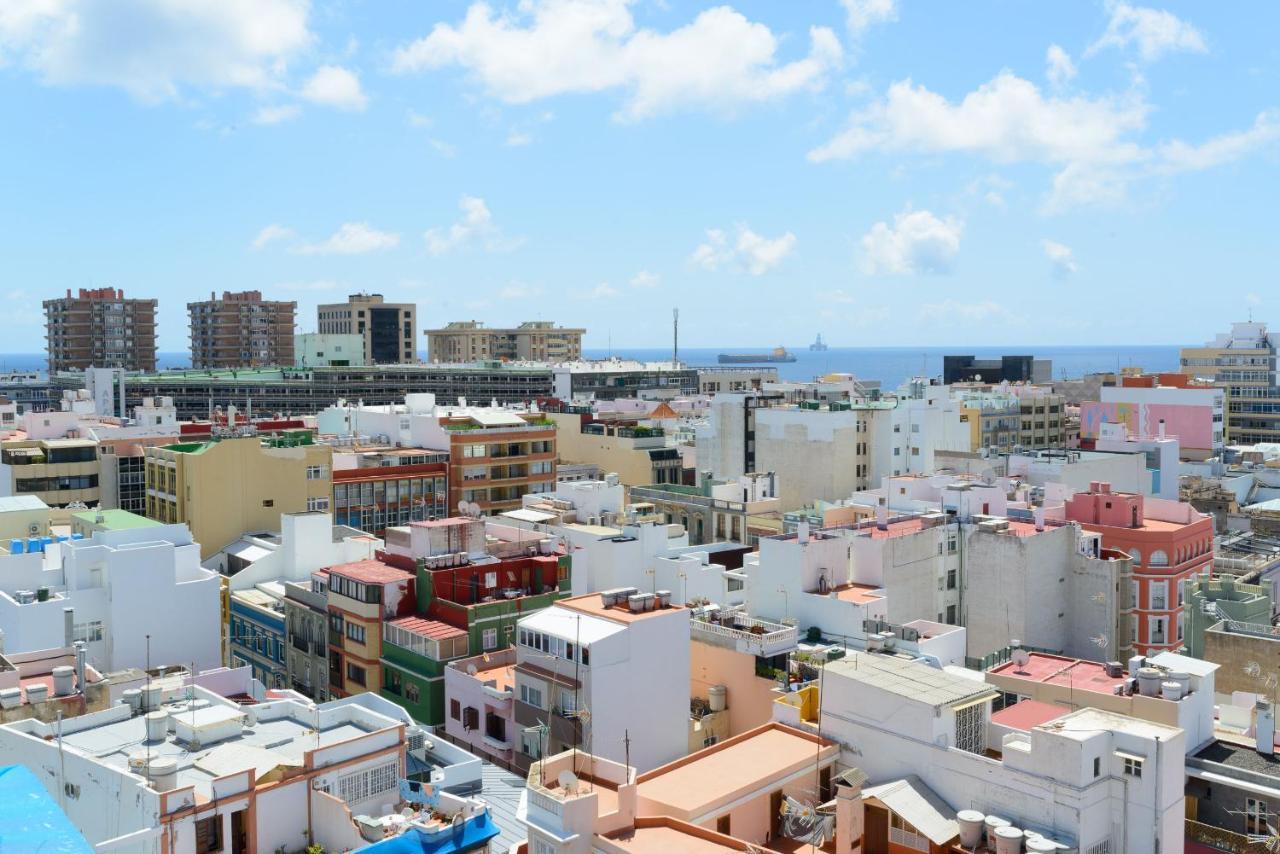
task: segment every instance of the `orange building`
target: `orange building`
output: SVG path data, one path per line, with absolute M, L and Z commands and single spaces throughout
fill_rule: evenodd
M 1066 518 L 1081 524 L 1084 529 L 1102 534 L 1103 547 L 1125 552 L 1133 558 L 1132 622 L 1134 652 L 1145 655 L 1166 651 L 1176 651 L 1183 646 L 1184 625 L 1182 609 L 1185 581 L 1196 574 L 1210 572 L 1213 560 L 1213 520 L 1186 503 L 1146 497 L 1140 494 L 1112 492 L 1109 482 L 1091 482 L 1089 491 L 1075 494 L 1066 503 Z

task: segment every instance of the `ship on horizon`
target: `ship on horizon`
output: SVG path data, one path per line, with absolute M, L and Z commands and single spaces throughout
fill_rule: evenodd
M 779 363 L 791 363 L 797 361 L 796 356 L 788 352 L 784 347 L 780 346 L 775 348 L 770 353 L 719 354 L 718 359 L 719 364 L 756 364 Z
M 809 351 L 827 351 L 829 348 L 823 339 L 821 333 L 818 333 L 816 340 L 809 347 Z

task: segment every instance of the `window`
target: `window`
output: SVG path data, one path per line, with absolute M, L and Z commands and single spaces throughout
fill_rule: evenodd
M 366 686 L 366 669 L 349 662 L 347 665 L 347 679 L 362 686 Z
M 946 623 L 949 625 L 957 625 L 957 606 L 953 604 L 946 605 Z
M 1149 563 L 1148 565 L 1152 567 L 1160 567 L 1169 566 L 1168 554 L 1162 550 L 1157 550 L 1151 553 Z
M 461 709 L 460 702 L 455 699 L 450 699 L 450 717 L 454 720 L 461 720 Z
M 955 590 L 957 586 L 957 578 L 958 574 L 957 570 L 954 569 L 948 570 L 946 578 L 946 589 L 951 590 Z
M 718 736 L 712 735 L 704 739 L 702 747 L 705 748 L 712 746 L 718 742 Z
M 542 691 L 539 689 L 526 684 L 521 684 L 520 689 L 520 695 L 521 701 L 528 705 L 540 708 L 545 708 L 543 701 Z
M 371 798 L 398 788 L 399 774 L 399 761 L 339 777 L 337 781 L 337 796 L 349 804 Z
M 363 644 L 366 642 L 366 627 L 357 623 L 351 622 L 347 622 L 345 626 L 345 634 L 348 639 Z
M 196 850 L 197 854 L 206 854 L 221 851 L 223 847 L 222 834 L 222 815 L 214 815 L 207 818 L 197 820 L 195 824 Z
M 402 681 L 400 673 L 388 667 L 384 667 L 384 689 L 399 696 L 402 692 Z
M 1099 778 L 1101 771 L 1101 757 L 1094 757 L 1093 762 L 1093 778 Z
M 1123 775 L 1130 776 L 1136 778 L 1141 778 L 1144 760 L 1140 757 L 1128 756 L 1123 756 Z
M 955 747 L 970 753 L 981 754 L 985 752 L 985 738 L 984 703 L 977 703 L 955 711 Z
M 407 702 L 416 703 L 420 702 L 420 689 L 417 683 L 413 682 L 406 682 L 404 688 L 404 695 Z
M 330 504 L 330 500 L 326 495 L 321 497 L 309 497 L 307 501 L 307 510 L 313 512 L 322 511 L 328 511 Z
M 479 713 L 477 708 L 473 707 L 466 707 L 463 712 L 463 725 L 465 730 L 472 731 L 479 729 Z
M 491 650 L 496 649 L 498 645 L 497 630 L 492 628 L 483 630 L 482 637 L 482 648 L 485 650 Z
M 306 467 L 306 480 L 320 480 L 327 479 L 328 475 L 328 466 L 324 465 L 315 465 Z
M 1253 835 L 1269 835 L 1268 822 L 1269 815 L 1267 802 L 1251 798 L 1246 798 L 1245 821 L 1245 833 Z
M 556 854 L 556 848 L 546 841 L 539 839 L 534 839 L 534 854 Z
M 73 639 L 77 641 L 90 642 L 98 642 L 103 640 L 103 623 L 99 620 L 82 623 L 78 623 L 73 626 Z
M 486 446 L 482 444 L 471 444 L 463 446 L 463 458 L 481 458 L 486 456 Z
M 264 499 L 262 502 L 262 507 L 269 508 L 274 506 L 274 501 L 271 499 Z
M 1167 596 L 1167 581 L 1159 581 L 1157 582 L 1149 582 L 1149 607 L 1154 610 L 1166 610 L 1168 601 Z
M 541 731 L 539 727 L 532 727 L 524 730 L 521 735 L 521 752 L 528 756 L 536 759 L 541 756 Z

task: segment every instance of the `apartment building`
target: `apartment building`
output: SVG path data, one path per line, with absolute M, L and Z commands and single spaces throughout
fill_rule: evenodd
M 194 369 L 223 369 L 268 366 L 292 366 L 294 362 L 294 335 L 296 302 L 263 300 L 261 291 L 225 292 L 220 299 L 212 292 L 208 300 L 188 303 L 191 344 L 191 364 Z
M 117 368 L 133 371 L 156 371 L 156 333 L 155 314 L 157 301 L 153 299 L 126 298 L 123 289 L 108 288 L 82 289 L 74 296 L 69 288 L 64 297 L 43 301 L 50 374 L 71 370 L 83 370 L 90 367 Z
M 593 419 L 589 413 L 571 412 L 549 413 L 545 416 L 556 425 L 558 459 L 566 463 L 581 463 L 597 465 L 603 472 L 616 473 L 625 486 L 642 486 L 650 484 L 679 484 L 682 480 L 683 464 L 680 450 L 669 442 L 665 425 L 679 418 L 667 404 L 661 403 L 650 415 L 630 422 L 606 422 Z
M 416 353 L 416 305 L 412 303 L 387 303 L 381 294 L 358 293 L 350 295 L 346 303 L 321 304 L 317 308 L 318 332 L 324 335 L 359 335 L 364 341 L 363 361 L 359 364 L 374 365 L 413 364 L 418 361 Z
M 1225 440 L 1225 390 L 1194 379 L 1186 374 L 1172 373 L 1155 375 L 1123 376 L 1118 385 L 1100 387 L 1097 401 L 1086 401 L 1081 404 L 1080 438 L 1082 447 L 1091 447 L 1103 437 L 1104 424 L 1122 425 L 1125 436 L 1148 438 L 1177 438 L 1183 459 L 1200 460 L 1221 456 Z
M 1183 646 L 1186 628 L 1183 607 L 1186 583 L 1196 575 L 1210 572 L 1213 564 L 1213 519 L 1196 511 L 1188 504 L 1134 494 L 1113 492 L 1109 483 L 1092 483 L 1088 492 L 1075 493 L 1065 504 L 1065 519 L 1080 524 L 1085 530 L 1100 534 L 1104 548 L 1128 554 L 1132 561 L 1131 599 L 1134 603 L 1129 640 L 1135 651 L 1142 654 L 1177 650 Z
M 100 499 L 100 470 L 97 441 L 78 438 L 32 439 L 6 439 L 0 446 L 0 495 L 31 496 L 39 498 L 49 506 L 61 508 L 76 502 L 96 505 Z
M 705 477 L 699 486 L 686 486 L 678 484 L 654 484 L 630 489 L 631 498 L 657 519 L 682 528 L 690 545 L 704 545 L 714 542 L 727 542 L 752 546 L 761 538 L 782 532 L 782 503 L 779 498 L 779 479 L 771 472 L 745 475 L 728 482 L 717 482 Z
M 669 398 L 699 394 L 701 369 L 692 368 L 681 362 L 664 361 L 646 362 L 614 358 L 599 360 L 577 360 L 550 365 L 553 376 L 553 396 L 564 402 L 615 400 L 621 398 Z
M 299 367 L 342 367 L 366 365 L 364 336 L 357 334 L 319 333 L 304 333 L 294 337 L 294 363 Z
M 1280 376 L 1277 372 L 1277 348 L 1264 322 L 1232 323 L 1230 331 L 1218 335 L 1202 347 L 1184 348 L 1181 352 L 1181 373 L 1205 380 L 1226 392 L 1226 427 L 1224 441 L 1240 445 L 1280 441 Z
M 1272 635 L 1272 598 L 1270 585 L 1248 584 L 1226 575 L 1214 578 L 1197 577 L 1186 581 L 1183 606 L 1185 625 L 1185 648 L 1189 656 L 1225 665 L 1238 664 L 1237 668 L 1223 667 L 1237 676 L 1244 676 L 1243 668 L 1249 660 L 1227 661 L 1211 656 L 1207 650 L 1209 632 L 1221 624 L 1221 630 L 1227 632 L 1236 629 L 1242 634 Z M 1238 687 L 1226 690 L 1243 690 Z
M 943 384 L 950 385 L 955 383 L 974 382 L 996 383 L 1005 382 L 1046 383 L 1052 381 L 1052 360 L 1037 359 L 1029 355 L 1005 355 L 998 358 L 979 359 L 972 355 L 944 355 L 943 360 Z
M 975 383 L 951 385 L 952 396 L 961 403 L 961 419 L 969 425 L 970 451 L 985 449 L 1007 452 L 1015 448 L 1030 449 L 1062 448 L 1067 446 L 1068 428 L 1064 397 L 1040 386 L 1002 384 L 994 386 Z
M 248 531 L 274 530 L 281 513 L 330 510 L 332 447 L 313 442 L 310 432 L 297 432 L 263 439 L 255 435 L 152 447 L 145 449 L 147 502 L 146 516 L 167 523 L 186 523 L 201 546 L 202 558 L 208 558 Z
M 689 713 L 689 609 L 670 603 L 670 594 L 642 594 L 632 588 L 562 600 L 541 612 L 520 620 L 517 631 L 514 697 L 514 717 L 519 739 L 518 763 L 524 766 L 543 755 L 551 756 L 576 745 L 616 762 L 628 760 L 635 769 L 651 770 L 686 754 Z
M 414 599 L 414 574 L 374 559 L 330 566 L 326 572 L 328 625 L 328 696 L 345 697 L 368 691 L 377 692 L 382 682 L 381 660 L 384 626 L 397 618 L 412 614 Z
M 483 323 L 473 320 L 449 322 L 444 328 L 426 330 L 428 345 L 428 360 L 433 363 L 470 362 L 491 360 L 557 363 L 576 361 L 581 358 L 581 339 L 586 329 L 559 327 L 550 321 L 527 321 L 514 328 L 486 328 Z

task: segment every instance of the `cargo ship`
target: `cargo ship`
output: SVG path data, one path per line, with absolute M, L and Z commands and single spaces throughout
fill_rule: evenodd
M 809 347 L 809 351 L 826 351 L 829 349 L 827 344 L 823 340 L 821 333 L 818 333 L 816 340 Z
M 719 364 L 753 364 L 776 363 L 791 363 L 796 361 L 796 357 L 780 346 L 775 348 L 770 353 L 719 354 L 718 359 Z

